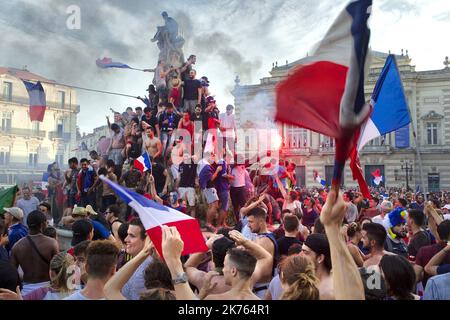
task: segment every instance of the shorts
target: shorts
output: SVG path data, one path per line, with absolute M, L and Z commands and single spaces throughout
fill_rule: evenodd
M 180 197 L 180 199 L 186 199 L 188 204 L 190 207 L 194 207 L 195 205 L 195 189 L 191 187 L 179 187 L 178 190 Z
M 218 192 L 218 197 L 221 204 L 220 203 L 220 208 L 224 211 L 228 211 L 229 197 L 229 192 L 227 191 L 223 191 L 219 193 Z
M 219 200 L 216 189 L 214 188 L 205 188 L 207 189 L 203 189 L 203 194 L 206 199 L 207 203 L 210 204 L 215 203 L 213 202 L 219 201 Z
M 245 186 L 241 187 L 231 187 L 230 190 L 231 202 L 232 200 L 233 207 L 237 208 L 238 207 L 244 207 L 246 202 L 246 191 Z

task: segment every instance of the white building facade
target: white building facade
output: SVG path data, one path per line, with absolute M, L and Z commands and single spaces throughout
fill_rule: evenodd
M 384 178 L 384 185 L 392 187 L 408 187 L 413 190 L 429 191 L 450 190 L 450 71 L 448 57 L 444 63 L 445 67 L 440 70 L 416 71 L 407 53 L 396 56 L 409 106 L 412 122 L 408 127 L 371 141 L 361 152 L 360 157 L 362 167 L 368 184 L 372 184 L 372 173 L 379 168 Z M 331 183 L 334 160 L 334 140 L 302 128 L 277 124 L 278 129 L 283 141 L 281 152 L 282 158 L 296 163 L 298 186 L 318 186 L 313 177 L 313 170 L 317 170 L 322 178 Z M 252 123 L 258 129 L 273 121 L 274 105 L 274 91 L 276 84 L 282 80 L 300 64 L 308 62 L 308 57 L 281 67 L 275 65 L 270 73 L 271 77 L 261 79 L 261 83 L 257 85 L 242 85 L 237 81 L 233 94 L 235 98 L 237 121 L 248 126 Z M 388 55 L 380 52 L 373 52 L 370 73 L 365 86 L 366 97 L 369 99 Z M 356 186 L 357 182 L 352 179 L 351 170 L 346 166 L 344 178 L 344 186 Z
M 70 155 L 76 147 L 76 122 L 80 107 L 77 102 L 75 89 L 60 85 L 53 81 L 32 73 L 25 69 L 5 68 L 0 67 L 0 185 L 8 185 L 26 183 L 33 181 L 41 181 L 43 173 L 47 171 L 48 165 L 56 161 L 64 168 Z M 33 81 L 41 81 L 46 95 L 47 108 L 43 122 L 30 121 L 29 112 L 29 97 L 26 89 L 21 79 L 25 79 Z

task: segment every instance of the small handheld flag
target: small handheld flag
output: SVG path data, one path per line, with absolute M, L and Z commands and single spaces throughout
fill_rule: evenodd
M 314 176 L 314 180 L 321 184 L 322 186 L 326 186 L 326 181 L 321 178 L 316 170 L 313 171 Z
M 146 152 L 143 154 L 138 158 L 134 161 L 134 165 L 136 169 L 137 169 L 142 172 L 140 173 L 145 173 L 146 171 L 151 170 L 152 167 L 150 158 L 147 152 Z
M 175 226 L 179 232 L 184 244 L 182 255 L 186 255 L 199 252 L 204 252 L 208 251 L 204 238 L 202 234 L 198 220 L 176 210 L 157 203 L 133 191 L 127 189 L 111 181 L 104 176 L 100 176 L 101 180 L 108 184 L 121 199 L 137 212 L 149 236 L 160 256 L 162 257 L 162 225 Z
M 29 105 L 30 103 L 29 109 L 30 121 L 36 121 L 43 122 L 44 117 L 46 109 L 46 97 L 45 92 L 42 85 L 39 81 L 35 84 L 31 82 L 23 80 L 25 86 L 29 95 Z

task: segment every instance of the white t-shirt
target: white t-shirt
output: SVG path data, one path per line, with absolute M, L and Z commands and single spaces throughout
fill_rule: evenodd
M 283 289 L 281 285 L 281 281 L 279 277 L 279 275 L 276 275 L 271 281 L 269 285 L 268 289 L 271 295 L 272 300 L 279 300 L 283 293 Z
M 234 177 L 234 178 L 231 182 L 231 186 L 234 187 L 243 187 L 247 184 L 245 183 L 246 177 L 246 169 L 239 165 L 237 166 L 236 166 L 232 169 L 231 173 Z
M 286 209 L 292 211 L 293 213 L 296 208 L 301 209 L 301 202 L 297 200 L 293 201 L 295 202 L 289 203 L 287 201 L 283 204 L 283 208 L 281 209 L 285 210 Z
M 383 225 L 384 218 L 380 215 L 378 215 L 374 217 L 373 216 L 372 221 L 373 223 L 377 223 L 381 225 Z
M 30 213 L 35 210 L 37 210 L 39 205 L 39 201 L 36 197 L 32 196 L 30 199 L 26 200 L 22 198 L 23 199 L 18 200 L 16 206 L 22 209 L 24 215 L 23 219 L 23 223 L 26 227 L 27 225 L 27 218 L 29 214 Z
M 236 125 L 235 124 L 235 118 L 234 114 L 232 114 L 228 115 L 227 113 L 223 113 L 219 115 L 220 125 L 220 127 L 227 129 L 226 131 L 221 132 L 224 137 L 233 138 L 235 137 L 235 134 L 234 129 Z
M 81 289 L 80 291 L 77 291 L 71 295 L 63 299 L 64 300 L 93 300 L 88 298 L 81 293 Z M 107 300 L 104 298 L 100 299 L 97 300 Z
M 450 214 L 444 214 L 444 220 L 450 220 Z

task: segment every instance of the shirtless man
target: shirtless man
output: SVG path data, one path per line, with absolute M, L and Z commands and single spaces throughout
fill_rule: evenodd
M 59 247 L 56 240 L 42 234 L 47 227 L 47 217 L 41 212 L 36 210 L 30 213 L 27 218 L 27 222 L 29 229 L 29 236 L 21 239 L 15 245 L 12 250 L 11 257 L 11 262 L 16 268 L 21 267 L 23 271 L 23 283 L 22 296 L 37 288 L 47 286 L 50 280 L 49 273 L 49 265 L 51 260 L 59 251 Z M 34 243 L 35 247 L 31 244 Z
M 230 232 L 230 237 L 239 245 L 246 249 L 234 248 L 228 250 L 224 260 L 223 275 L 226 284 L 232 288 L 228 291 L 221 294 L 207 295 L 206 300 L 260 300 L 252 291 L 253 283 L 259 280 L 266 270 L 271 268 L 272 258 L 268 252 L 260 246 L 242 236 L 239 232 L 234 230 Z M 180 259 L 184 244 L 176 227 L 163 226 L 162 243 L 162 249 L 164 258 L 174 280 L 174 284 L 177 300 L 193 300 L 198 299 L 194 294 L 187 281 Z
M 307 257 L 314 263 L 316 275 L 319 279 L 319 288 L 320 300 L 335 300 L 333 281 L 331 274 L 331 269 L 332 267 L 331 262 L 330 249 L 327 237 L 323 234 L 310 234 L 303 245 L 301 254 Z
M 364 267 L 373 266 L 378 266 L 383 256 L 390 253 L 384 250 L 384 244 L 386 240 L 387 234 L 385 228 L 381 225 L 377 223 L 365 223 L 362 229 L 362 236 L 363 246 L 369 249 L 369 257 L 364 263 Z
M 152 160 L 157 158 L 161 156 L 162 152 L 162 145 L 160 139 L 154 136 L 154 133 L 152 129 L 148 124 L 146 127 L 144 123 L 145 129 L 145 136 L 143 135 L 145 149 L 151 158 Z
M 257 234 L 255 242 L 266 250 L 272 257 L 272 266 L 263 277 L 260 278 L 261 282 L 255 285 L 254 290 L 258 296 L 262 299 L 264 296 L 270 282 L 273 276 L 273 269 L 277 264 L 278 255 L 279 255 L 278 249 L 278 245 L 275 238 L 273 234 L 268 232 L 266 220 L 267 216 L 267 211 L 263 208 L 259 207 L 255 207 L 249 211 L 247 215 L 248 219 L 248 226 L 251 232 Z

